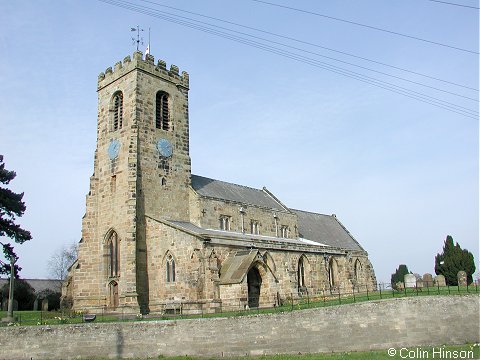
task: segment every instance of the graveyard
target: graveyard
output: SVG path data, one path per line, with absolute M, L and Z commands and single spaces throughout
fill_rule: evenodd
M 426 274 L 421 278 L 417 278 L 412 274 L 406 274 L 404 283 L 398 283 L 395 289 L 388 284 L 377 284 L 375 291 L 369 291 L 367 287 L 363 288 L 354 288 L 349 291 L 338 289 L 334 291 L 326 290 L 320 293 L 298 297 L 291 296 L 286 303 L 276 307 L 263 307 L 249 309 L 241 308 L 235 311 L 221 311 L 214 313 L 184 314 L 180 311 L 172 314 L 156 313 L 140 316 L 129 314 L 127 311 L 123 312 L 109 313 L 106 308 L 100 308 L 96 315 L 95 322 L 118 322 L 170 320 L 245 316 L 259 314 L 270 314 L 288 312 L 306 309 L 317 308 L 399 298 L 431 296 L 457 296 L 480 293 L 478 281 L 469 285 L 465 281 L 456 286 L 447 286 L 443 276 L 439 275 L 434 278 L 431 274 Z M 27 311 L 13 311 L 17 320 L 15 325 L 24 326 L 76 324 L 87 322 L 85 318 L 86 312 L 65 310 L 48 311 L 48 302 L 44 301 L 37 310 Z M 4 311 L 0 311 L 0 318 L 5 318 L 7 314 L 5 306 Z M 0 322 L 0 327 L 13 325 L 5 322 Z

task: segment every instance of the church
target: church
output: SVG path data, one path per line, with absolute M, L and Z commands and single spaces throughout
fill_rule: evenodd
M 135 313 L 170 312 L 192 313 L 225 311 L 231 309 L 279 306 L 292 297 L 313 296 L 363 289 L 374 290 L 376 281 L 374 271 L 366 252 L 335 215 L 324 215 L 290 208 L 265 187 L 257 189 L 192 174 L 189 147 L 189 110 L 188 106 L 189 74 L 172 64 L 168 69 L 164 60 L 154 61 L 154 56 L 137 51 L 98 76 L 98 119 L 94 169 L 86 199 L 86 211 L 82 221 L 82 236 L 78 248 L 78 258 L 70 268 L 62 290 L 64 300 L 76 310 L 93 311 L 100 309 Z

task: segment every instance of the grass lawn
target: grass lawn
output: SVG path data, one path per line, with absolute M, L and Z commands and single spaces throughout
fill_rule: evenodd
M 318 354 L 284 355 L 273 355 L 269 356 L 253 357 L 254 359 L 277 360 L 339 360 L 343 359 L 354 360 L 368 360 L 391 359 L 480 359 L 480 349 L 478 344 L 467 344 L 463 345 L 439 346 L 432 347 L 422 346 L 424 347 L 399 348 L 395 349 L 395 355 L 391 356 L 388 354 L 388 350 L 361 352 L 334 353 Z M 216 360 L 221 358 L 199 358 L 186 356 L 168 357 L 161 356 L 155 359 L 182 360 Z M 106 358 L 91 358 L 88 360 L 103 360 Z M 245 359 L 245 357 L 228 359 L 235 360 Z M 138 358 L 137 360 L 146 360 Z

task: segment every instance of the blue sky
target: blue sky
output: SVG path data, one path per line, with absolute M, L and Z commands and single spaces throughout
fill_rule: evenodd
M 22 192 L 28 209 L 19 222 L 32 232 L 33 240 L 17 247 L 23 278 L 48 277 L 47 261 L 55 249 L 79 240 L 96 140 L 96 83 L 98 74 L 133 52 L 131 26 L 151 27 L 151 54 L 190 73 L 190 136 L 193 173 L 258 188 L 265 186 L 291 208 L 336 215 L 369 253 L 379 281 L 388 281 L 399 264 L 407 264 L 410 270 L 421 274 L 433 271 L 435 254 L 441 251 L 446 234 L 474 253 L 479 268 L 479 137 L 478 116 L 468 117 L 324 69 L 170 22 L 98 1 L 0 1 L 0 22 L 4 26 L 0 38 L 0 146 L 7 168 L 18 172 L 10 188 Z M 387 82 L 478 112 L 478 91 L 423 77 L 378 64 L 379 62 L 478 89 L 478 54 L 454 49 L 249 0 L 152 1 L 267 31 L 377 61 L 371 62 L 320 48 L 169 9 L 145 1 L 129 0 L 134 3 L 196 19 L 268 39 L 444 90 L 440 91 L 307 53 L 302 55 Z M 478 10 L 423 0 L 310 1 L 271 0 L 276 3 L 382 28 L 478 52 Z M 476 0 L 456 0 L 460 3 L 479 7 Z

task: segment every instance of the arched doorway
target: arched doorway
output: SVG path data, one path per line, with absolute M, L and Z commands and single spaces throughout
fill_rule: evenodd
M 251 308 L 255 308 L 259 306 L 260 292 L 261 289 L 262 279 L 258 270 L 256 267 L 252 267 L 249 271 L 247 275 L 248 291 L 248 306 Z
M 109 283 L 109 306 L 111 309 L 115 309 L 117 308 L 119 304 L 118 287 L 118 283 L 114 281 L 113 281 Z

